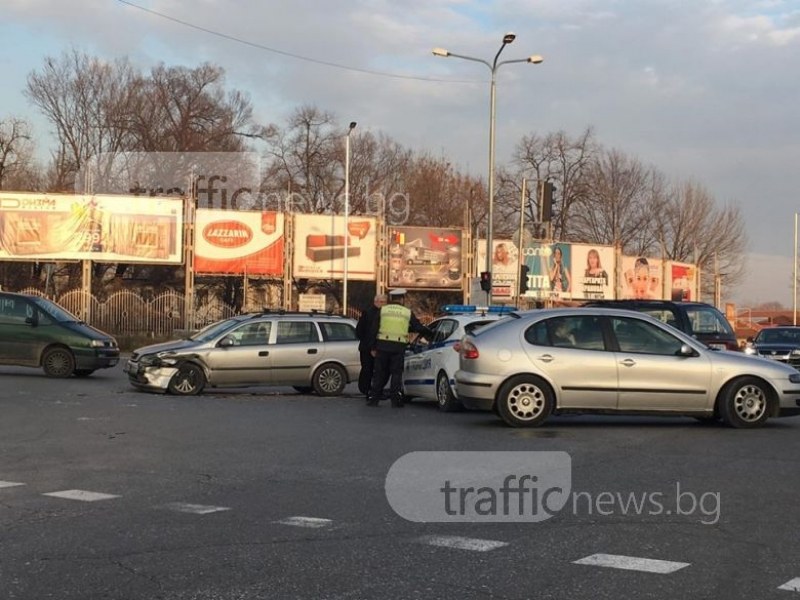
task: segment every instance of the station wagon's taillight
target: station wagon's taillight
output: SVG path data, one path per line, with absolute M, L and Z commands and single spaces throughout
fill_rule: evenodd
M 461 349 L 461 357 L 465 359 L 476 359 L 479 357 L 479 353 L 477 347 L 469 341 L 467 341 L 462 344 Z

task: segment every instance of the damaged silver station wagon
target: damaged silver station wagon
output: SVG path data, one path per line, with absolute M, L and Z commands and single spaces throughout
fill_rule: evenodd
M 130 382 L 135 388 L 184 395 L 197 395 L 206 387 L 234 387 L 272 385 L 291 386 L 301 393 L 315 393 L 326 396 L 340 395 L 350 381 L 359 378 L 360 364 L 354 320 L 339 316 L 316 313 L 264 312 L 237 316 L 214 323 L 186 339 L 143 347 L 134 352 L 125 367 Z

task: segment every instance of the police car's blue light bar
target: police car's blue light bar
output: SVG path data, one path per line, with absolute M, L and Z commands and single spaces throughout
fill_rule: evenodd
M 441 310 L 446 313 L 474 313 L 478 312 L 487 313 L 508 313 L 512 312 L 516 309 L 511 306 L 500 305 L 494 306 L 457 305 L 453 304 L 451 305 L 444 305 Z

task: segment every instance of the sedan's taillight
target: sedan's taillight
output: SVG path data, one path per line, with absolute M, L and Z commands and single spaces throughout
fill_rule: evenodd
M 465 359 L 475 359 L 479 358 L 479 353 L 477 347 L 469 341 L 467 341 L 462 344 L 461 349 L 461 357 Z

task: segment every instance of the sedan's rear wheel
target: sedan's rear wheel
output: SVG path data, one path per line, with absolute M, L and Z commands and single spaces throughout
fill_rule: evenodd
M 341 395 L 347 383 L 347 376 L 345 371 L 340 365 L 329 363 L 321 366 L 316 370 L 312 378 L 312 385 L 317 394 L 321 396 L 334 396 Z
M 190 363 L 186 363 L 179 366 L 177 371 L 171 379 L 168 385 L 168 390 L 171 394 L 186 396 L 196 395 L 200 393 L 205 386 L 206 382 L 205 376 L 202 369 L 198 366 Z
M 443 371 L 438 374 L 436 385 L 436 396 L 439 409 L 445 412 L 454 412 L 462 409 L 462 405 L 453 392 L 446 373 Z
M 511 379 L 501 386 L 497 399 L 497 409 L 502 419 L 509 425 L 515 427 L 534 427 L 543 423 L 552 412 L 554 407 L 554 398 L 551 389 L 544 381 L 537 377 L 529 375 L 522 375 Z
M 754 428 L 763 425 L 769 417 L 769 400 L 771 392 L 768 386 L 762 381 L 753 377 L 741 377 L 730 382 L 723 391 L 720 399 L 719 412 L 724 422 L 731 427 L 740 428 Z

